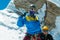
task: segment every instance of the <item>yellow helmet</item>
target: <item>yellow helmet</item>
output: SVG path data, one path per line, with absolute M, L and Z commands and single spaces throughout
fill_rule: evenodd
M 48 26 L 43 26 L 42 30 L 49 30 Z

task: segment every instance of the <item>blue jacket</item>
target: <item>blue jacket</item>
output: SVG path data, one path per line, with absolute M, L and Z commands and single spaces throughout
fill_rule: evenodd
M 18 19 L 17 24 L 18 28 L 19 27 L 25 26 L 23 25 L 25 24 L 27 28 L 27 33 L 33 35 L 33 34 L 37 34 L 41 32 L 40 23 L 40 21 L 27 21 L 25 16 L 25 18 L 24 19 L 21 15 Z

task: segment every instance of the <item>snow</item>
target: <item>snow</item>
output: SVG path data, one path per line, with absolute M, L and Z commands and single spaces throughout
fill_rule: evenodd
M 51 29 L 51 32 L 50 32 L 54 39 L 55 40 L 60 40 L 60 16 L 57 16 L 55 21 L 56 29 L 55 27 L 52 31 Z M 60 0 L 47 0 L 49 1 L 55 4 L 56 4 L 56 6 L 60 7 Z
M 15 13 L 15 10 L 17 10 L 15 7 L 15 5 L 13 3 L 14 0 L 11 0 L 11 1 L 5 10 L 0 10 L 0 40 L 23 40 L 24 37 L 27 29 L 26 28 L 24 24 L 24 27 L 20 28 L 18 28 L 18 26 L 16 24 L 19 16 Z M 60 24 L 59 26 L 60 22 L 60 16 L 57 16 L 56 19 L 56 23 L 55 21 L 56 27 L 55 29 L 54 27 L 53 31 L 52 29 L 50 33 L 52 36 L 53 34 L 54 40 L 60 40 L 59 36 L 60 38 L 60 30 L 59 32 L 60 28 Z M 41 9 L 38 10 L 39 14 L 40 15 L 36 15 L 38 16 L 40 21 L 41 21 L 45 20 L 43 18 L 45 14 L 45 9 L 46 11 L 45 7 L 46 8 L 45 6 L 47 5 L 44 4 Z M 51 1 L 57 5 L 60 6 L 59 3 L 60 5 L 60 0 L 54 0 L 56 1 L 52 0 L 48 0 Z M 25 10 L 24 9 L 20 9 L 21 13 L 22 11 L 25 12 Z
M 9 30 L 5 27 L 4 26 L 0 26 L 0 40 L 18 40 L 18 37 L 16 36 L 20 36 L 18 34 L 18 31 L 14 30 Z M 13 34 L 14 34 L 14 35 L 13 36 Z
M 0 11 L 0 40 L 22 40 L 25 34 L 25 31 L 23 31 L 27 29 L 25 27 L 23 28 L 18 29 L 18 26 L 16 25 L 18 18 L 17 20 L 18 16 L 16 13 L 9 13 L 5 10 L 1 10 L 3 11 Z M 21 37 L 20 39 L 18 38 Z M 8 16 L 7 17 L 7 15 L 8 15 Z M 22 34 L 22 32 L 23 32 L 23 33 Z
M 53 35 L 54 39 L 55 40 L 60 40 L 60 16 L 57 16 L 55 22 L 56 20 L 55 24 L 56 26 L 57 27 L 50 31 L 52 32 L 49 32 Z
M 60 7 L 60 0 L 47 0 L 55 4 L 59 7 Z
M 13 7 L 11 3 L 10 1 L 10 3 L 6 9 L 2 10 L 0 10 L 0 40 L 23 40 L 24 37 L 26 32 L 25 29 L 26 31 L 26 27 L 23 27 L 18 29 L 18 26 L 16 24 L 19 16 L 14 12 L 15 11 L 11 9 L 15 9 L 13 4 Z

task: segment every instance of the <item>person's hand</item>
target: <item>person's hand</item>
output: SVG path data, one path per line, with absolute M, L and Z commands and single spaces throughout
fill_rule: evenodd
M 28 12 L 25 12 L 25 13 L 21 15 L 21 16 L 25 17 Z

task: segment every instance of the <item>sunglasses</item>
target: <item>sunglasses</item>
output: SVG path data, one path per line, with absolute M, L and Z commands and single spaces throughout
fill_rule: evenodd
M 48 30 L 43 30 L 43 32 L 48 32 Z

